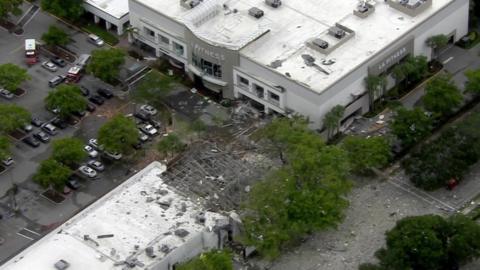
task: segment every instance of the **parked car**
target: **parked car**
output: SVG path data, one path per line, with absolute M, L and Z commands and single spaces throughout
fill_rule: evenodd
M 98 152 L 91 146 L 89 145 L 85 145 L 84 148 L 85 152 L 87 152 L 89 156 L 89 157 L 94 158 L 96 158 L 98 156 Z
M 33 134 L 33 136 L 38 140 L 44 143 L 46 143 L 50 141 L 50 137 L 44 132 L 43 131 L 39 131 Z
M 142 149 L 142 143 L 140 142 L 138 142 L 134 144 L 133 143 L 132 147 L 137 150 Z
M 32 117 L 31 124 L 37 127 L 39 127 L 45 122 L 39 118 L 35 117 L 33 119 Z
M 30 146 L 35 148 L 39 146 L 40 144 L 40 142 L 31 136 L 27 136 L 21 140 L 23 141 L 23 142 Z
M 61 58 L 54 56 L 56 57 L 53 57 L 49 60 L 58 66 L 63 67 L 65 67 L 67 64 L 65 60 Z
M 134 116 L 135 117 L 143 121 L 147 121 L 150 120 L 150 114 L 147 113 L 142 111 L 139 111 L 135 113 Z
M 73 114 L 74 115 L 80 118 L 84 117 L 86 115 L 86 111 L 77 111 L 73 112 Z
M 48 134 L 52 136 L 56 135 L 58 133 L 57 129 L 53 125 L 49 123 L 46 123 L 41 126 L 42 130 L 43 130 Z
M 53 88 L 57 86 L 63 82 L 64 82 L 64 81 L 66 77 L 63 75 L 58 75 L 56 76 L 51 79 L 50 79 L 48 83 L 51 88 Z
M 93 169 L 88 166 L 84 165 L 80 166 L 82 167 L 79 167 L 79 172 L 88 177 L 93 178 L 97 176 L 97 172 Z
M 152 125 L 148 124 L 149 125 L 142 125 L 140 126 L 140 130 L 144 133 L 150 136 L 154 136 L 158 135 L 158 133 L 157 129 L 155 129 Z
M 14 96 L 14 94 L 9 91 L 5 89 L 0 89 L 0 94 L 3 98 L 8 99 L 12 99 Z
M 105 100 L 100 96 L 98 95 L 93 95 L 95 96 L 90 96 L 88 99 L 88 100 L 97 105 L 101 105 L 103 104 Z
M 100 161 L 96 160 L 91 160 L 87 162 L 88 166 L 94 169 L 99 172 L 104 171 L 105 167 Z
M 92 139 L 89 139 L 89 145 L 91 146 L 97 150 L 102 151 L 104 150 L 103 146 L 98 144 L 98 140 L 94 138 L 90 138 Z
M 83 96 L 88 96 L 90 94 L 90 90 L 86 87 L 82 85 L 81 87 L 80 85 L 80 90 Z
M 161 129 L 161 122 L 151 119 L 150 118 L 147 122 L 157 129 L 157 131 L 160 127 Z
M 140 141 L 143 142 L 145 142 L 149 140 L 149 136 L 147 135 L 143 132 L 139 130 L 138 132 L 139 136 L 138 136 Z
M 157 114 L 157 110 L 153 107 L 149 105 L 142 105 L 140 108 L 140 110 L 145 112 L 151 115 L 152 115 L 152 116 Z
M 64 120 L 58 117 L 54 118 L 51 122 L 51 124 L 58 128 L 63 129 L 67 128 L 68 126 L 67 122 Z
M 91 103 L 87 102 L 86 110 L 90 112 L 94 112 L 96 110 L 96 106 Z
M 99 47 L 102 47 L 104 45 L 104 41 L 99 37 L 93 34 L 89 34 L 87 40 L 89 42 Z
M 105 154 L 109 157 L 116 160 L 120 160 L 123 157 L 122 154 L 114 152 L 105 151 Z
M 42 63 L 42 67 L 50 71 L 51 72 L 56 72 L 58 70 L 57 66 L 52 62 L 50 61 L 46 61 Z
M 67 186 L 73 190 L 78 190 L 81 186 L 78 180 L 73 178 L 69 178 L 66 183 L 66 187 Z
M 14 162 L 13 158 L 12 157 L 8 157 L 4 159 L 1 162 L 3 165 L 8 166 L 12 165 Z
M 33 130 L 33 126 L 29 124 L 25 124 L 22 126 L 22 130 L 28 133 L 29 132 L 31 132 Z
M 109 90 L 104 88 L 99 88 L 98 90 L 97 88 L 97 93 L 101 96 L 107 99 L 109 99 L 113 97 L 113 93 Z

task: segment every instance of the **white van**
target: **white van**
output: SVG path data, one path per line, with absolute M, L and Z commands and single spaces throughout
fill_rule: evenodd
M 76 65 L 83 69 L 84 68 L 85 68 L 88 63 L 89 59 L 90 59 L 91 55 L 87 54 L 84 54 L 80 55 L 76 63 Z

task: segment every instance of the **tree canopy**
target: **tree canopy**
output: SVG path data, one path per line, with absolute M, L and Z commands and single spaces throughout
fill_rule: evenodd
M 7 63 L 0 65 L 0 85 L 11 92 L 16 93 L 18 88 L 22 82 L 31 79 L 26 70 L 14 64 Z
M 65 184 L 72 172 L 69 168 L 57 161 L 53 159 L 49 159 L 42 161 L 36 173 L 33 177 L 34 181 L 38 182 L 41 186 L 46 187 L 53 187 L 58 190 L 64 187 Z
M 138 142 L 138 130 L 133 120 L 122 115 L 116 115 L 106 123 L 99 129 L 98 136 L 98 140 L 99 144 L 104 146 L 105 150 L 112 152 L 116 152 L 124 154 L 130 151 L 133 145 Z
M 370 75 L 365 78 L 365 82 L 366 88 L 368 92 L 369 98 L 369 104 L 370 110 L 374 110 L 375 98 L 376 98 L 385 91 L 386 85 L 387 87 L 387 82 L 385 76 L 380 76 Z
M 49 27 L 48 31 L 43 34 L 41 38 L 47 45 L 57 45 L 62 46 L 67 45 L 70 41 L 70 39 L 67 33 L 63 30 L 62 29 L 52 25 L 52 26 Z
M 58 113 L 61 118 L 67 118 L 75 112 L 80 112 L 86 109 L 87 102 L 84 96 L 82 96 L 81 92 L 78 86 L 74 85 L 62 84 L 50 91 L 45 99 L 45 101 L 47 108 L 52 109 L 56 108 L 60 111 Z
M 80 18 L 84 12 L 83 3 L 82 1 L 74 0 L 41 0 L 41 8 L 56 15 L 74 21 Z
M 0 19 L 6 19 L 9 15 L 10 14 L 18 15 L 21 14 L 21 9 L 19 8 L 20 6 L 23 2 L 23 0 L 0 0 Z
M 125 62 L 125 54 L 123 50 L 115 48 L 106 49 L 96 50 L 92 51 L 92 56 L 90 62 L 87 67 L 87 72 L 91 73 L 95 76 L 106 82 L 112 83 L 117 79 L 120 69 L 121 65 Z
M 426 42 L 428 46 L 434 49 L 439 48 L 445 47 L 448 43 L 448 37 L 445 35 L 441 34 L 439 35 L 435 35 L 428 38 Z
M 71 167 L 75 166 L 87 157 L 87 153 L 83 149 L 84 145 L 82 141 L 76 138 L 65 138 L 56 140 L 52 142 L 53 147 L 52 158 L 57 161 L 61 163 Z
M 386 233 L 386 247 L 381 249 L 376 252 L 376 257 L 380 260 L 377 266 L 370 264 L 366 266 L 361 266 L 360 269 L 397 270 L 409 269 L 416 270 L 430 269 L 431 270 L 443 270 L 458 269 L 458 267 L 480 256 L 480 225 L 462 215 L 455 215 L 446 219 L 436 215 L 424 215 L 426 216 L 407 217 L 399 220 L 394 228 Z
M 6 136 L 0 135 L 0 160 L 3 160 L 10 156 L 10 144 L 9 140 Z
M 187 262 L 176 266 L 176 270 L 233 270 L 232 255 L 227 251 L 219 251 L 213 250 L 215 251 L 206 252 Z
M 136 88 L 132 92 L 133 99 L 139 102 L 148 103 L 156 107 L 162 105 L 164 99 L 168 94 L 172 88 L 173 79 L 164 75 L 157 71 L 152 70 L 144 77 L 142 79 Z
M 431 112 L 440 117 L 447 116 L 450 114 L 462 103 L 463 97 L 459 90 L 451 79 L 449 75 L 441 75 L 434 78 L 428 82 L 425 88 L 425 96 L 423 97 L 423 101 L 425 109 Z
M 10 133 L 16 129 L 20 128 L 24 125 L 29 123 L 31 120 L 31 116 L 30 112 L 23 108 L 13 104 L 0 104 L 0 133 Z
M 157 145 L 157 148 L 159 151 L 168 155 L 175 153 L 181 152 L 185 149 L 185 145 L 176 134 L 172 133 L 162 139 Z
M 432 121 L 425 113 L 422 109 L 418 108 L 414 108 L 413 110 L 409 110 L 403 107 L 399 107 L 396 111 L 392 122 L 390 126 L 392 132 L 402 143 L 403 147 L 409 147 L 413 145 L 430 134 L 431 130 Z
M 329 112 L 325 114 L 324 121 L 324 125 L 327 130 L 327 138 L 330 138 L 333 134 L 337 132 L 340 126 L 340 120 L 341 120 L 343 116 L 345 111 L 345 107 L 340 105 L 335 105 Z
M 465 72 L 466 78 L 467 76 L 467 81 L 465 86 L 465 90 L 472 93 L 476 95 L 480 94 L 480 69 L 476 69 L 478 70 L 469 70 Z
M 390 146 L 387 140 L 382 137 L 375 137 L 365 138 L 357 136 L 349 136 L 343 140 L 342 147 L 348 154 L 352 170 L 357 173 L 363 174 L 368 172 L 374 168 L 380 168 L 388 164 L 390 156 Z
M 425 77 L 428 72 L 428 59 L 424 56 L 420 55 L 415 57 L 411 56 L 408 56 L 400 63 L 393 68 L 392 75 L 396 79 L 397 83 L 405 80 L 407 84 L 418 81 Z

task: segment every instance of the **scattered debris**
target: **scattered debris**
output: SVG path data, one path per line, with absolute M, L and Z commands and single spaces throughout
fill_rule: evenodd
M 176 230 L 175 230 L 174 234 L 179 237 L 183 238 L 187 236 L 190 233 L 184 229 L 178 229 Z

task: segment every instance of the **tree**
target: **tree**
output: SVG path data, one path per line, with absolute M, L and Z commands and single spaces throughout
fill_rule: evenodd
M 120 70 L 120 66 L 125 62 L 125 53 L 121 49 L 113 48 L 108 49 L 96 50 L 92 51 L 92 56 L 90 62 L 87 67 L 87 72 L 91 73 L 95 76 L 106 82 L 111 83 L 115 81 L 118 75 Z
M 81 91 L 77 85 L 70 85 L 62 84 L 57 87 L 48 93 L 47 98 L 46 96 L 45 101 L 47 108 L 52 109 L 57 108 L 59 112 L 58 113 L 61 118 L 65 119 L 72 115 L 72 114 L 76 112 L 80 112 L 86 110 L 87 102 L 85 98 L 81 93 Z
M 73 21 L 78 20 L 82 16 L 84 12 L 83 3 L 82 1 L 74 0 L 41 0 L 41 8 L 60 17 L 66 18 Z
M 16 129 L 20 128 L 31 121 L 31 116 L 29 112 L 23 108 L 13 104 L 0 104 L 0 133 L 10 133 Z
M 37 172 L 33 177 L 34 181 L 38 182 L 41 186 L 45 187 L 52 187 L 59 191 L 65 184 L 72 172 L 69 168 L 57 161 L 53 159 L 47 159 L 41 163 Z
M 138 142 L 138 130 L 133 120 L 122 115 L 117 115 L 111 119 L 100 128 L 98 134 L 98 138 L 99 144 L 104 146 L 105 150 L 112 152 L 116 152 L 124 154 L 130 151 L 133 145 Z
M 21 68 L 16 65 L 9 63 L 4 64 L 0 65 L 0 85 L 11 92 L 15 93 L 22 82 L 26 81 L 26 80 L 30 79 L 30 77 L 25 69 Z
M 394 228 L 386 233 L 386 247 L 379 250 L 375 254 L 379 261 L 378 268 L 368 268 L 371 269 L 388 270 L 386 269 L 400 270 L 407 269 L 418 270 L 422 269 L 441 270 L 457 269 L 462 265 L 480 256 L 480 226 L 473 221 L 462 215 L 454 215 L 446 219 L 440 216 L 434 215 L 424 215 L 426 216 L 407 217 L 399 220 Z
M 185 263 L 176 266 L 176 270 L 233 270 L 232 256 L 230 252 L 224 251 L 218 251 L 214 250 L 209 252 L 204 253 L 197 257 Z
M 372 169 L 380 168 L 388 164 L 390 156 L 390 146 L 386 139 L 382 137 L 374 137 L 366 138 L 355 136 L 349 136 L 343 140 L 342 148 L 348 153 L 351 167 L 354 172 L 362 174 L 368 172 Z
M 376 97 L 384 92 L 387 85 L 386 77 L 382 76 L 368 75 L 365 79 L 366 88 L 368 93 L 369 99 L 369 106 L 371 111 L 375 109 L 374 105 Z
M 23 2 L 23 0 L 1 0 L 0 3 L 0 20 L 2 20 L 6 19 L 9 15 L 10 13 L 15 15 L 19 15 L 21 14 L 21 10 L 19 7 Z
M 420 55 L 415 57 L 411 56 L 407 56 L 404 61 L 396 65 L 392 71 L 392 75 L 395 79 L 398 84 L 403 81 L 408 85 L 412 83 L 420 80 L 425 77 L 428 72 L 428 59 L 424 56 Z
M 67 33 L 63 30 L 53 25 L 49 27 L 48 31 L 43 34 L 41 38 L 47 45 L 54 46 L 63 46 L 67 45 L 70 41 L 70 39 Z
M 436 77 L 427 83 L 425 90 L 426 93 L 423 99 L 424 106 L 426 110 L 432 112 L 437 116 L 442 117 L 447 116 L 453 112 L 461 103 L 463 99 L 462 95 L 459 90 L 456 86 L 451 80 L 450 76 L 446 75 L 442 75 Z
M 337 133 L 340 125 L 340 120 L 341 120 L 343 116 L 345 111 L 345 107 L 340 105 L 336 105 L 325 115 L 324 120 L 324 124 L 327 130 L 327 138 L 330 139 L 333 134 Z
M 132 92 L 133 99 L 139 102 L 148 103 L 155 107 L 159 107 L 163 105 L 163 101 L 172 88 L 173 79 L 164 75 L 157 71 L 153 70 L 143 77 L 139 84 Z
M 466 78 L 467 76 L 467 81 L 465 86 L 465 90 L 468 92 L 470 92 L 476 95 L 479 95 L 480 93 L 480 69 L 476 69 L 478 70 L 469 70 L 465 72 Z
M 439 35 L 435 35 L 430 37 L 426 40 L 427 45 L 431 48 L 432 48 L 432 58 L 436 59 L 436 52 L 440 49 L 444 47 L 448 44 L 449 39 L 446 35 L 440 34 Z
M 409 147 L 413 145 L 430 134 L 432 121 L 425 113 L 422 109 L 418 108 L 414 108 L 413 110 L 409 110 L 403 107 L 401 107 L 396 110 L 395 115 L 392 122 L 390 126 L 392 132 L 397 138 L 401 140 L 403 147 Z
M 0 136 L 0 160 L 3 160 L 10 156 L 10 143 L 7 137 L 5 136 Z
M 82 141 L 76 138 L 66 138 L 62 139 L 58 139 L 53 142 L 53 149 L 52 158 L 57 161 L 70 167 L 75 166 L 87 157 L 87 153 L 83 149 L 84 145 Z
M 164 153 L 168 155 L 180 152 L 184 150 L 185 146 L 180 139 L 176 134 L 171 133 L 166 137 L 161 140 L 157 145 L 157 147 L 158 151 Z

